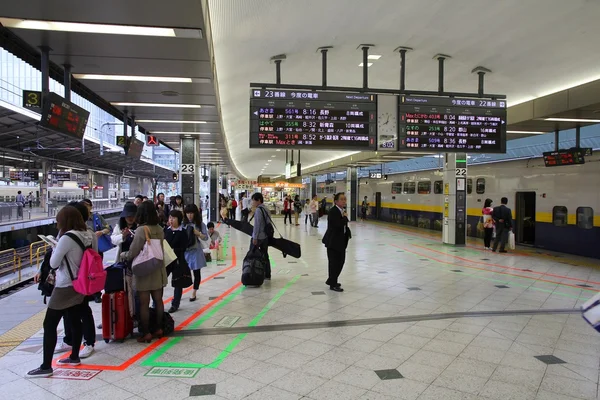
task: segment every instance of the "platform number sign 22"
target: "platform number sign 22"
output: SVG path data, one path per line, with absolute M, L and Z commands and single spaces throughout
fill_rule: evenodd
M 465 177 L 467 174 L 467 169 L 465 168 L 457 168 L 456 167 L 455 172 L 456 177 Z
M 181 174 L 194 174 L 195 172 L 195 165 L 193 164 L 181 164 Z

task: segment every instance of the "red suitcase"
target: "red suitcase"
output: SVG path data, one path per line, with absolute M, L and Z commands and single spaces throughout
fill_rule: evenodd
M 112 293 L 104 293 L 102 297 L 102 332 L 104 341 L 107 343 L 111 340 L 124 341 L 125 338 L 133 332 L 133 322 L 129 310 L 127 294 L 123 291 Z

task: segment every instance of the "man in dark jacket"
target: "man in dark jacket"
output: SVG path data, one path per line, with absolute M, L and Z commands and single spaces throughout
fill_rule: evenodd
M 325 284 L 329 285 L 331 290 L 339 292 L 343 292 L 341 285 L 337 280 L 344 266 L 346 254 L 346 250 L 351 234 L 348 225 L 348 218 L 345 210 L 346 204 L 346 197 L 344 193 L 337 193 L 334 197 L 334 206 L 329 210 L 328 217 L 328 225 L 326 233 L 323 237 L 322 242 L 327 248 L 329 276 Z
M 508 253 L 505 249 L 509 233 L 512 229 L 512 211 L 507 207 L 508 199 L 504 196 L 501 200 L 501 205 L 494 208 L 492 213 L 492 217 L 495 223 L 496 235 L 492 250 L 494 252 L 496 251 L 499 243 L 500 243 L 500 253 Z

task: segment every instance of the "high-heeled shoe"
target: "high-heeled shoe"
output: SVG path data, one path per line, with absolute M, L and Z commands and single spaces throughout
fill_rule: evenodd
M 163 337 L 164 333 L 162 329 L 160 329 L 156 331 L 152 334 L 153 339 L 154 338 L 155 338 L 159 339 Z
M 139 336 L 137 339 L 137 342 L 140 343 L 150 343 L 152 339 L 152 334 L 148 333 L 147 334 Z

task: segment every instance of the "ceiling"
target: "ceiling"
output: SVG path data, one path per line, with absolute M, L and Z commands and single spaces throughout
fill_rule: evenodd
M 138 82 L 81 79 L 82 83 L 108 102 L 149 103 L 167 103 L 201 105 L 201 108 L 181 108 L 116 106 L 122 111 L 126 110 L 138 120 L 206 121 L 202 124 L 162 123 L 140 122 L 141 126 L 151 133 L 160 132 L 184 132 L 200 139 L 200 163 L 223 165 L 226 170 L 233 171 L 222 133 L 208 44 L 206 37 L 200 0 L 179 0 L 175 3 L 156 0 L 130 0 L 82 1 L 70 2 L 67 8 L 62 1 L 33 0 L 25 2 L 4 2 L 0 7 L 0 16 L 25 19 L 157 27 L 189 28 L 203 31 L 202 39 L 193 38 L 139 36 L 18 29 L 10 29 L 31 46 L 48 45 L 51 49 L 50 60 L 58 65 L 71 64 L 73 74 L 133 75 L 192 78 L 194 83 Z M 179 150 L 180 133 L 168 134 L 156 133 L 160 140 L 175 149 Z M 167 97 L 163 93 L 178 95 Z
M 321 59 L 317 49 L 322 46 L 333 46 L 328 55 L 328 85 L 362 87 L 361 52 L 356 48 L 363 43 L 375 44 L 369 53 L 383 56 L 369 68 L 369 87 L 398 89 L 399 85 L 399 55 L 393 51 L 401 45 L 415 49 L 407 55 L 406 89 L 437 91 L 437 62 L 432 59 L 438 52 L 452 56 L 445 64 L 445 90 L 460 92 L 477 92 L 477 76 L 470 72 L 480 65 L 493 71 L 485 77 L 485 92 L 506 94 L 510 106 L 600 78 L 600 53 L 593 51 L 600 36 L 600 2 L 593 0 L 503 0 L 372 0 L 367 2 L 355 0 L 255 0 L 249 1 L 207 0 L 224 130 L 232 160 L 241 174 L 247 177 L 256 177 L 263 168 L 265 174 L 280 174 L 284 172 L 285 152 L 248 148 L 249 82 L 275 82 L 275 68 L 269 58 L 284 53 L 288 57 L 282 64 L 282 83 L 319 85 L 321 81 Z M 303 168 L 318 164 L 324 168 L 329 160 L 351 155 L 347 152 L 313 151 L 302 150 L 301 157 Z M 524 136 L 508 134 L 509 139 Z M 267 159 L 274 160 L 265 167 Z
M 172 179 L 172 172 L 166 168 L 124 155 L 122 149 L 113 151 L 117 146 L 108 147 L 103 145 L 104 150 L 101 156 L 100 144 L 86 139 L 82 149 L 82 141 L 71 136 L 42 128 L 37 125 L 39 118 L 35 118 L 4 108 L 0 107 L 0 162 L 4 165 L 19 168 L 33 169 L 42 167 L 41 162 L 47 160 L 59 165 L 83 170 L 92 169 L 133 177 L 159 177 L 167 180 Z

